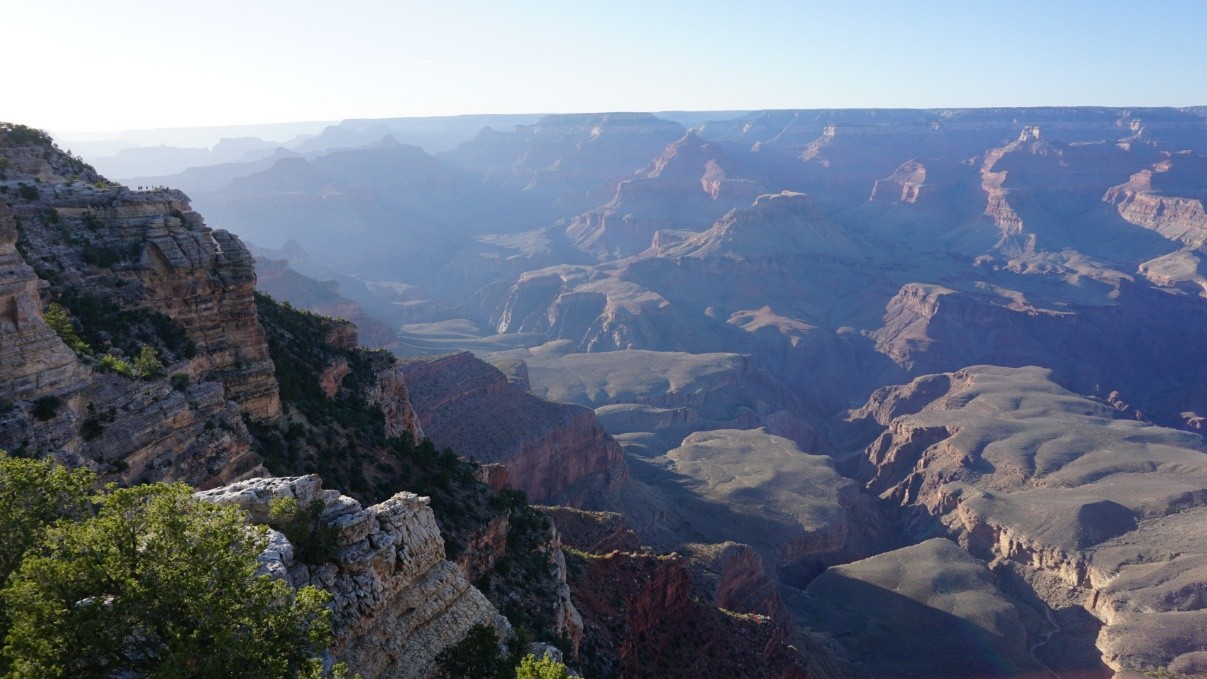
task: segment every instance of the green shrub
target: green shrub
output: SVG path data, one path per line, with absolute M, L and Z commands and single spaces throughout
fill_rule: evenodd
M 0 146 L 16 147 L 27 146 L 36 146 L 44 148 L 52 148 L 53 140 L 49 134 L 39 129 L 19 124 L 3 122 L 0 126 Z
M 170 378 L 170 383 L 173 388 L 179 391 L 184 391 L 191 384 L 191 379 L 188 373 L 184 372 L 174 372 Z
M 76 518 L 70 512 L 75 503 L 88 503 L 91 488 L 74 486 L 61 521 L 46 527 L 56 516 L 44 522 L 38 545 L 25 553 L 0 595 L 10 624 L 3 653 L 12 676 L 63 677 L 76 676 L 251 677 L 284 679 L 309 670 L 330 641 L 330 595 L 310 586 L 296 592 L 286 583 L 259 573 L 258 556 L 267 544 L 265 529 L 249 530 L 241 509 L 198 501 L 186 485 L 149 484 L 126 489 L 106 489 L 92 500 L 99 508 Z M 0 528 L 15 514 L 25 515 L 24 508 L 0 503 Z
M 110 354 L 106 354 L 101 356 L 99 363 L 99 368 L 103 371 L 113 372 L 126 377 L 134 377 L 134 370 L 128 362 L 116 356 Z
M 498 635 L 494 628 L 487 625 L 479 624 L 471 628 L 463 640 L 444 649 L 436 658 L 437 676 L 443 679 L 510 679 L 513 667 L 505 659 Z
M 134 374 L 144 379 L 151 379 L 163 375 L 164 371 L 164 365 L 159 359 L 157 353 L 153 347 L 145 345 L 141 349 L 138 356 L 134 360 L 132 365 Z
M 295 558 L 302 563 L 319 564 L 331 561 L 335 557 L 337 550 L 336 540 L 337 530 L 320 519 L 326 507 L 321 500 L 312 500 L 305 508 L 301 507 L 295 498 L 275 498 L 270 501 L 269 524 L 282 532 L 294 548 Z
M 89 345 L 77 334 L 71 319 L 65 308 L 57 303 L 51 303 L 44 315 L 44 320 L 68 346 L 78 354 L 86 354 L 91 352 Z
M 36 401 L 32 410 L 32 414 L 40 421 L 48 421 L 54 417 L 62 403 L 58 397 L 54 396 L 45 396 Z
M 569 673 L 567 666 L 554 660 L 546 654 L 538 660 L 533 654 L 527 654 L 515 669 L 515 679 L 568 679 Z

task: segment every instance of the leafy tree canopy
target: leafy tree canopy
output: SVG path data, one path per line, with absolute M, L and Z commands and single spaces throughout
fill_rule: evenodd
M 516 668 L 516 679 L 568 679 L 569 675 L 567 666 L 554 660 L 547 654 L 538 659 L 534 654 L 527 654 Z
M 0 537 L 16 536 L 15 541 L 3 540 L 5 563 L 17 560 L 0 595 L 0 610 L 7 626 L 2 657 L 11 677 L 147 676 L 166 677 L 288 677 L 316 672 L 319 656 L 330 641 L 329 594 L 311 587 L 295 592 L 288 584 L 258 573 L 257 557 L 267 544 L 266 528 L 248 526 L 240 509 L 198 501 L 186 484 L 150 484 L 127 489 L 108 488 L 91 498 L 91 476 L 84 472 L 68 472 L 46 462 L 0 458 Z M 51 490 L 40 504 L 22 504 L 22 498 L 43 488 Z M 21 550 L 20 541 L 34 544 Z

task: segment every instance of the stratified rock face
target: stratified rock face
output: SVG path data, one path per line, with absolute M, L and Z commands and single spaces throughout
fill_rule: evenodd
M 244 412 L 256 419 L 271 418 L 280 412 L 278 389 L 263 332 L 258 323 L 253 297 L 255 278 L 252 256 L 238 238 L 225 231 L 208 229 L 181 192 L 164 189 L 136 191 L 107 183 L 88 168 L 53 148 L 15 147 L 1 150 L 14 166 L 7 174 L 7 183 L 28 182 L 37 189 L 37 198 L 12 205 L 28 259 L 36 264 L 40 276 L 53 278 L 51 289 L 56 295 L 68 292 L 98 298 L 124 310 L 162 313 L 174 321 L 199 350 L 186 369 L 194 377 L 216 378 L 224 384 L 228 397 L 238 403 Z M 47 157 L 38 165 L 29 159 Z
M 401 374 L 423 432 L 440 448 L 448 447 L 461 456 L 506 465 L 513 485 L 535 500 L 553 498 L 591 477 L 604 477 L 604 483 L 620 480 L 627 474 L 619 445 L 603 431 L 591 410 L 582 407 L 548 402 L 512 386 L 501 371 L 465 352 L 440 358 L 412 360 L 401 364 Z
M 927 174 L 925 165 L 917 161 L 908 161 L 900 166 L 894 173 L 885 179 L 877 180 L 873 187 L 870 200 L 910 204 L 916 203 L 921 193 L 926 181 Z
M 1207 601 L 1201 595 L 1201 583 L 1207 581 L 1207 535 L 1191 527 L 1207 507 L 1207 450 L 1200 436 L 1117 418 L 1111 405 L 1074 394 L 1049 381 L 1049 371 L 1035 367 L 1014 369 L 980 366 L 945 375 L 950 386 L 922 409 L 913 404 L 868 449 L 863 476 L 869 489 L 908 510 L 920 535 L 940 524 L 968 551 L 1030 581 L 1053 608 L 1080 605 L 1104 624 L 1096 643 L 1103 662 L 1116 670 L 1167 666 L 1182 655 L 1207 650 L 1207 636 L 1186 637 L 1207 620 Z M 906 391 L 933 392 L 934 377 Z M 869 403 L 864 412 L 883 411 L 886 406 Z
M 46 140 L 13 142 L 14 136 L 0 134 L 0 157 L 7 161 L 2 182 L 12 203 L 0 206 L 0 399 L 13 406 L 0 415 L 0 448 L 56 457 L 95 469 L 105 481 L 126 483 L 181 480 L 202 488 L 265 474 L 241 416 L 268 418 L 279 412 L 278 386 L 251 295 L 255 280 L 248 252 L 234 235 L 207 229 L 181 193 L 169 190 L 133 191 L 107 182 L 80 161 L 61 152 Z M 42 319 L 43 303 L 58 299 L 77 317 L 81 332 L 97 339 L 77 356 Z M 141 348 L 158 344 L 165 373 L 134 378 L 103 371 L 100 355 L 125 352 L 129 363 Z M 82 318 L 99 318 L 103 332 L 84 325 Z M 190 379 L 168 381 L 173 372 Z
M 1112 390 L 1128 395 L 1128 400 L 1149 419 L 1170 426 L 1184 426 L 1186 422 L 1207 412 L 1207 393 L 1202 392 L 1204 364 L 1196 358 L 1201 352 L 1197 338 L 1207 332 L 1207 311 L 1198 298 L 1120 279 L 1114 292 L 1099 303 L 1082 304 L 1028 299 L 1027 295 L 998 290 L 995 295 L 983 289 L 973 293 L 936 285 L 913 283 L 904 285 L 886 307 L 883 326 L 871 333 L 877 350 L 916 374 L 956 370 L 964 366 L 982 363 L 1015 367 L 1040 364 L 1051 369 L 1056 380 L 1075 391 L 1105 398 Z
M 720 256 L 749 259 L 788 255 L 855 257 L 860 254 L 860 248 L 838 226 L 822 215 L 807 194 L 786 191 L 779 194 L 759 196 L 751 207 L 733 211 L 718 221 L 705 232 L 691 236 L 681 243 L 658 253 L 670 257 L 680 256 L 702 258 L 712 256 Z
M 7 205 L 0 201 L 0 400 L 8 402 L 29 400 L 75 388 L 86 376 L 88 371 L 57 335 L 42 319 L 42 305 L 38 290 L 38 279 L 33 269 L 26 264 L 16 249 L 17 233 L 15 221 Z
M 1133 174 L 1127 183 L 1111 187 L 1101 199 L 1115 206 L 1120 216 L 1129 222 L 1156 231 L 1165 237 L 1197 248 L 1207 242 L 1207 214 L 1204 210 L 1204 201 L 1207 197 L 1207 160 L 1192 152 L 1171 154 L 1151 167 Z
M 997 590 L 990 570 L 949 540 L 937 538 L 923 543 L 829 569 L 807 587 L 811 625 L 830 634 L 847 653 L 855 676 L 878 677 L 970 677 L 1015 676 L 1043 670 L 1028 653 L 1026 630 L 1016 607 Z
M 421 441 L 425 436 L 423 428 L 412 404 L 406 382 L 405 369 L 400 365 L 394 365 L 378 373 L 376 384 L 366 397 L 370 402 L 380 407 L 385 418 L 386 436 L 391 437 L 401 437 L 405 431 L 409 433 L 414 441 Z
M 460 641 L 475 624 L 491 625 L 504 637 L 512 632 L 506 620 L 463 576 L 457 566 L 445 560 L 444 546 L 427 498 L 404 492 L 367 508 L 333 490 L 322 490 L 320 478 L 313 476 L 246 481 L 198 494 L 203 500 L 235 505 L 247 510 L 254 522 L 266 523 L 272 498 L 295 498 L 302 507 L 317 499 L 327 506 L 320 520 L 337 529 L 338 554 L 332 561 L 320 564 L 297 563 L 290 544 L 279 534 L 262 558 L 268 571 L 298 587 L 312 585 L 332 592 L 334 642 L 331 651 L 338 661 L 347 662 L 351 671 L 368 679 L 383 678 L 418 679 L 434 676 L 434 658 L 444 649 Z
M 609 203 L 575 218 L 565 232 L 577 247 L 602 259 L 632 255 L 649 248 L 657 232 L 668 230 L 698 231 L 706 227 L 731 209 L 746 206 L 762 192 L 762 185 L 752 178 L 717 145 L 703 140 L 690 131 L 684 137 L 671 144 L 641 172 L 618 183 L 615 195 Z

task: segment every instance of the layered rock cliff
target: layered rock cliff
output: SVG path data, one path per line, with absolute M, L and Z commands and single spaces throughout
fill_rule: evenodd
M 1120 216 L 1129 222 L 1154 231 L 1171 240 L 1175 240 L 1196 248 L 1207 242 L 1207 214 L 1204 210 L 1204 200 L 1207 196 L 1203 183 L 1207 175 L 1207 161 L 1193 152 L 1167 154 L 1164 159 L 1132 175 L 1126 183 L 1110 187 L 1101 199 L 1114 206 Z
M 42 318 L 42 303 L 39 291 L 39 279 L 17 251 L 16 244 L 18 237 L 16 223 L 8 206 L 0 201 L 0 338 L 0 398 L 7 402 L 30 400 L 70 389 L 86 378 L 87 370 Z
M 556 497 L 594 476 L 606 484 L 623 479 L 626 473 L 620 447 L 604 432 L 589 409 L 578 406 L 550 403 L 512 386 L 502 372 L 466 352 L 438 358 L 404 361 L 401 372 L 422 429 L 438 447 L 447 447 L 475 460 L 500 463 L 509 468 L 511 483 L 536 501 Z
M 1060 614 L 1032 624 L 1031 637 L 1046 640 L 1061 637 L 1051 648 L 1094 648 L 1101 661 L 1115 670 L 1145 670 L 1191 661 L 1189 656 L 1207 650 L 1201 634 L 1196 642 L 1186 638 L 1187 630 L 1202 629 L 1207 613 L 1201 593 L 1207 550 L 1201 531 L 1181 529 L 1200 517 L 1207 502 L 1207 450 L 1200 436 L 1118 418 L 1112 405 L 1073 394 L 1050 381 L 1048 371 L 1033 367 L 1014 369 L 977 366 L 905 387 L 904 391 L 884 390 L 863 411 L 895 416 L 884 433 L 869 446 L 862 476 L 868 489 L 903 509 L 910 532 L 923 537 L 940 526 L 971 554 L 988 561 L 1006 581 L 1013 576 Z M 1089 612 L 1101 622 L 1101 631 L 1090 635 L 1068 623 L 1070 605 Z M 1058 656 L 1039 655 L 1050 667 L 1061 664 Z
M 240 415 L 262 420 L 274 417 L 280 410 L 277 385 L 251 297 L 255 280 L 249 253 L 233 235 L 207 228 L 181 193 L 168 190 L 134 191 L 107 182 L 79 160 L 56 149 L 44 134 L 8 125 L 0 133 L 0 156 L 6 164 L 0 186 L 8 204 L 0 208 L 0 257 L 5 261 L 0 306 L 4 311 L 0 397 L 13 404 L 0 419 L 0 447 L 55 456 L 92 467 L 114 481 L 181 480 L 204 486 L 264 474 Z M 57 321 L 53 331 L 42 319 L 52 301 Z
M 352 672 L 367 678 L 421 679 L 434 676 L 436 655 L 461 640 L 475 624 L 491 625 L 503 638 L 512 634 L 510 624 L 462 574 L 456 566 L 445 559 L 444 544 L 427 499 L 404 491 L 368 508 L 334 490 L 324 490 L 318 476 L 247 480 L 198 494 L 204 500 L 243 507 L 260 524 L 269 520 L 270 502 L 275 498 L 293 498 L 302 508 L 317 500 L 325 506 L 319 522 L 334 529 L 337 552 L 332 560 L 306 564 L 295 558 L 293 547 L 283 535 L 276 532 L 267 552 L 261 557 L 267 571 L 297 587 L 312 585 L 332 592 L 334 642 L 330 651 L 337 661 L 346 662 Z
M 659 231 L 681 230 L 691 232 L 705 228 L 731 209 L 748 205 L 761 193 L 762 186 L 717 145 L 700 139 L 694 132 L 689 131 L 687 135 L 671 144 L 643 170 L 619 182 L 612 200 L 599 208 L 576 217 L 566 229 L 566 235 L 580 249 L 602 259 L 630 256 L 648 248 Z

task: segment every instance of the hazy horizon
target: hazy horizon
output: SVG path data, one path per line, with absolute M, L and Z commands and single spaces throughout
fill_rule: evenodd
M 1125 3 L 945 2 L 916 6 L 867 1 L 859 3 L 769 2 L 741 11 L 721 2 L 615 3 L 601 11 L 541 1 L 517 7 L 475 2 L 436 6 L 370 1 L 334 12 L 325 2 L 181 5 L 135 0 L 99 5 L 72 0 L 59 3 L 21 3 L 5 9 L 9 38 L 1 48 L 13 64 L 37 55 L 38 67 L 12 70 L 9 91 L 20 94 L 0 107 L 0 118 L 64 133 L 264 124 L 278 122 L 543 112 L 680 111 L 845 108 L 973 108 L 1007 106 L 1195 106 L 1207 104 L 1207 95 L 1194 87 L 1201 58 L 1197 30 L 1207 22 L 1207 5 L 1190 2 L 1164 3 L 1139 10 Z

